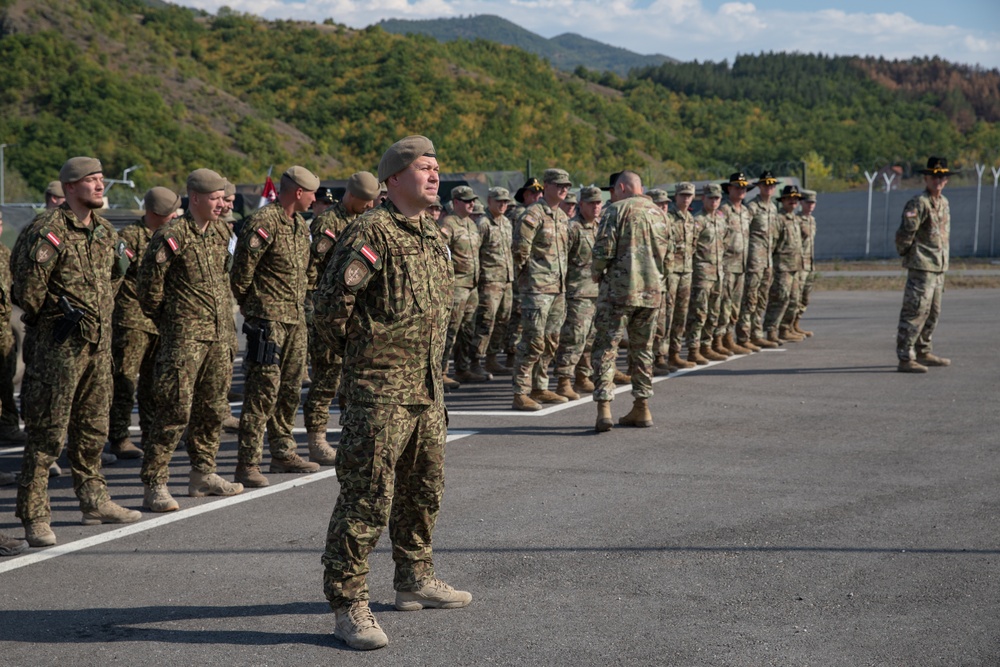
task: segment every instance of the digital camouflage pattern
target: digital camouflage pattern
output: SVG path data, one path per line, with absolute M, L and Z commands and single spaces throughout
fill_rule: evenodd
M 512 285 L 514 278 L 514 270 L 512 250 L 512 227 L 508 218 L 502 215 L 495 218 L 487 209 L 486 214 L 480 217 L 477 224 L 482 241 L 480 248 L 480 276 L 478 288 L 479 301 L 475 316 L 475 331 L 472 346 L 478 356 L 501 353 L 505 349 L 504 338 L 511 315 L 513 295 Z
M 726 220 L 727 229 L 726 236 L 726 248 L 723 263 L 724 270 L 722 279 L 719 314 L 714 334 L 721 335 L 735 333 L 735 327 L 743 297 L 744 287 L 744 274 L 748 256 L 749 227 L 751 216 L 747 207 L 742 205 L 738 209 L 728 200 L 720 208 Z
M 480 253 L 482 238 L 478 225 L 471 217 L 462 218 L 456 215 L 448 215 L 441 221 L 440 232 L 450 251 L 454 273 L 454 287 L 443 360 L 445 366 L 454 351 L 456 370 L 461 372 L 469 369 L 475 330 L 475 315 L 479 300 L 477 288 L 480 272 Z
M 563 294 L 566 288 L 568 241 L 568 219 L 559 206 L 554 209 L 541 199 L 526 209 L 514 231 L 513 246 L 513 259 L 518 281 L 518 291 L 522 296 L 528 294 Z
M 553 294 L 528 293 L 521 296 L 521 336 L 517 346 L 517 352 L 512 373 L 513 394 L 527 394 L 534 390 L 545 390 L 549 386 L 548 367 L 554 358 L 559 344 L 560 331 L 567 315 L 565 293 Z
M 764 330 L 768 332 L 775 330 L 784 322 L 786 311 L 790 309 L 794 312 L 798 305 L 793 300 L 798 290 L 797 278 L 803 267 L 802 244 L 802 234 L 800 224 L 800 216 L 793 212 L 789 213 L 782 212 L 778 215 L 773 234 L 773 274 L 764 321 Z
M 909 269 L 897 333 L 897 356 L 901 361 L 932 352 L 932 336 L 939 317 L 944 284 L 944 277 L 949 265 L 950 243 L 950 207 L 946 196 L 934 198 L 926 191 L 912 199 L 904 206 L 901 224 L 896 233 L 895 242 L 904 267 Z
M 704 213 L 696 217 L 695 253 L 693 258 L 692 289 L 685 330 L 686 343 L 689 348 L 701 346 L 703 331 L 708 323 L 708 331 L 713 330 L 715 320 L 718 316 L 720 292 L 718 288 L 723 269 L 725 242 L 727 228 L 725 215 L 721 210 L 717 210 L 710 216 Z
M 763 202 L 759 197 L 746 204 L 751 214 L 751 220 L 748 247 L 748 256 L 745 279 L 743 301 L 737 326 L 737 334 L 740 342 L 763 337 L 763 323 L 772 277 L 772 236 L 777 223 L 777 210 L 774 199 Z
M 600 283 L 592 277 L 593 249 L 597 231 L 597 220 L 589 222 L 576 215 L 569 223 L 567 263 L 566 317 L 560 332 L 558 348 L 555 357 L 555 374 L 557 378 L 572 378 L 579 372 L 588 378 L 592 372 L 589 363 L 579 365 L 585 353 L 591 351 L 595 333 L 594 320 Z

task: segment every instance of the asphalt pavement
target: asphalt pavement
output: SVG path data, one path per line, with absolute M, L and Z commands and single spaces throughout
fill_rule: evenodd
M 183 510 L 123 527 L 82 527 L 69 476 L 52 479 L 53 526 L 60 545 L 0 560 L 0 665 L 26 665 L 455 665 L 914 666 L 1000 666 L 1000 416 L 1000 290 L 947 290 L 934 348 L 954 365 L 917 376 L 897 373 L 893 339 L 902 295 L 889 292 L 818 292 L 802 324 L 816 336 L 776 351 L 740 357 L 658 381 L 651 402 L 655 427 L 593 433 L 596 409 L 590 398 L 534 414 L 512 412 L 509 377 L 448 394 L 451 424 L 444 505 L 434 536 L 437 574 L 475 597 L 467 609 L 398 612 L 393 609 L 392 564 L 387 534 L 371 558 L 372 606 L 391 643 L 370 654 L 351 650 L 331 638 L 332 616 L 322 596 L 320 556 L 338 484 L 331 468 L 309 476 L 269 475 L 273 486 L 228 499 L 185 497 L 188 463 L 182 447 L 173 460 L 171 489 Z M 105 469 L 113 498 L 128 507 L 140 508 L 139 461 L 122 461 Z M 14 487 L 0 487 L 0 531 L 24 534 L 13 514 Z M 225 435 L 219 459 L 221 472 L 231 478 L 236 458 L 235 436 Z M 0 470 L 18 469 L 20 451 L 0 446 Z M 616 420 L 630 408 L 627 390 L 612 403 Z M 330 439 L 339 436 L 334 414 Z

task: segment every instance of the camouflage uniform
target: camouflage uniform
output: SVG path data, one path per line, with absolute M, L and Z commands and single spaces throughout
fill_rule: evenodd
M 718 287 L 723 271 L 722 267 L 725 250 L 726 219 L 721 210 L 717 210 L 710 216 L 702 212 L 695 220 L 696 229 L 695 252 L 693 262 L 692 292 L 686 326 L 687 348 L 699 348 L 703 342 L 703 329 L 709 329 L 714 319 L 718 318 L 720 292 Z M 712 336 L 709 334 L 709 345 Z
M 513 293 L 512 286 L 514 276 L 512 252 L 512 229 L 510 221 L 503 214 L 496 219 L 488 212 L 478 220 L 478 227 L 481 238 L 480 259 L 479 302 L 476 317 L 476 327 L 473 348 L 478 356 L 495 355 L 504 351 L 504 337 L 510 317 Z
M 781 212 L 777 217 L 777 223 L 774 227 L 772 264 L 774 272 L 765 315 L 764 328 L 766 332 L 776 331 L 782 324 L 787 310 L 795 311 L 797 304 L 792 300 L 797 291 L 797 278 L 803 267 L 802 254 L 802 236 L 798 214 Z
M 673 211 L 668 216 L 670 230 L 669 237 L 672 243 L 673 251 L 665 260 L 664 288 L 662 303 L 658 315 L 656 339 L 653 344 L 656 355 L 667 355 L 670 346 L 680 349 L 682 347 L 691 292 L 693 257 L 695 246 L 695 227 L 694 218 L 689 211 Z
M 254 326 L 269 325 L 271 338 L 281 351 L 276 363 L 266 364 L 247 357 L 243 408 L 240 421 L 238 462 L 248 466 L 260 465 L 266 429 L 271 456 L 278 459 L 290 459 L 297 448 L 291 431 L 299 404 L 303 377 L 306 369 L 307 337 L 304 307 L 307 283 L 306 278 L 310 244 L 309 228 L 302 216 L 296 213 L 290 219 L 277 201 L 257 211 L 245 222 L 235 253 L 231 278 L 232 290 L 248 324 Z
M 518 344 L 512 381 L 514 394 L 528 394 L 533 390 L 548 390 L 548 366 L 557 349 L 560 329 L 565 319 L 566 306 L 565 295 L 567 271 L 568 231 L 567 218 L 559 206 L 552 208 L 542 198 L 526 210 L 520 221 L 514 240 L 514 262 L 518 276 L 518 287 L 521 298 L 521 339 Z
M 935 199 L 926 191 L 908 201 L 904 208 L 901 224 L 896 233 L 895 240 L 897 250 L 902 257 L 902 264 L 908 271 L 897 335 L 896 351 L 899 360 L 913 360 L 915 351 L 917 358 L 932 353 L 932 335 L 939 318 L 945 275 L 949 265 L 950 219 L 949 200 L 943 195 Z
M 109 437 L 113 442 L 128 438 L 133 404 L 138 397 L 139 422 L 142 442 L 147 439 L 155 406 L 153 387 L 155 363 L 159 340 L 156 324 L 142 312 L 136 287 L 140 262 L 154 233 L 147 227 L 144 218 L 121 229 L 118 237 L 126 242 L 125 252 L 132 261 L 116 296 L 112 321 L 113 327 L 112 350 L 114 394 L 111 402 Z
M 17 348 L 10 322 L 12 312 L 11 289 L 11 251 L 4 245 L 0 244 L 0 429 L 9 432 L 18 431 L 20 426 L 18 410 L 14 395 L 14 378 L 17 366 Z
M 614 374 L 619 342 L 627 331 L 629 342 L 628 358 L 632 381 L 632 395 L 639 400 L 653 396 L 653 339 L 662 298 L 662 269 L 669 247 L 669 234 L 666 214 L 647 197 L 635 195 L 611 204 L 602 216 L 593 249 L 593 274 L 602 276 L 601 283 L 607 286 L 607 297 L 598 300 L 595 324 L 596 333 L 593 351 L 595 390 L 593 396 L 595 401 L 612 401 L 614 397 Z
M 340 492 L 330 520 L 324 557 L 324 591 L 332 609 L 369 598 L 366 576 L 369 570 L 367 560 L 386 524 L 390 523 L 396 590 L 416 590 L 434 576 L 431 540 L 443 493 L 443 471 L 446 431 L 441 365 L 453 276 L 446 246 L 441 242 L 436 224 L 426 213 L 417 220 L 406 219 L 388 199 L 352 224 L 336 247 L 331 263 L 317 287 L 315 304 L 318 330 L 327 337 L 334 352 L 344 357 L 343 386 L 349 406 L 341 418 L 343 429 L 336 464 Z
M 315 331 L 315 324 L 309 320 L 308 346 L 312 369 L 311 384 L 303 405 L 304 424 L 308 432 L 325 432 L 329 421 L 329 408 L 339 389 L 342 364 L 342 358 L 332 353 L 324 338 Z M 332 256 L 335 243 L 349 223 L 356 219 L 356 215 L 349 213 L 342 202 L 336 202 L 311 222 L 310 230 L 312 238 L 307 273 L 307 305 L 311 312 L 313 299 L 312 295 Z M 310 311 L 308 319 L 313 319 Z
M 750 213 L 751 219 L 748 246 L 748 257 L 746 269 L 743 300 L 737 330 L 739 343 L 763 338 L 763 318 L 766 307 L 772 276 L 772 236 L 777 225 L 777 211 L 774 198 L 765 203 L 758 198 L 745 205 Z
M 67 204 L 40 213 L 15 259 L 12 292 L 14 302 L 25 311 L 25 323 L 35 329 L 36 347 L 30 359 L 33 379 L 24 403 L 27 438 L 17 498 L 17 515 L 24 523 L 49 522 L 51 514 L 48 497 L 48 468 L 58 457 L 68 434 L 68 453 L 75 491 L 84 512 L 95 510 L 109 499 L 99 457 L 107 438 L 111 388 L 111 319 L 114 285 L 127 268 L 128 260 L 111 224 L 93 212 L 89 227 L 83 227 Z M 63 317 L 57 300 L 64 295 L 75 309 L 83 310 L 83 317 L 65 341 L 57 345 L 52 334 Z
M 480 271 L 480 250 L 482 239 L 478 226 L 471 217 L 461 218 L 456 215 L 448 215 L 441 222 L 440 231 L 450 250 L 454 271 L 454 284 L 449 322 L 443 354 L 443 362 L 445 366 L 454 349 L 455 372 L 464 372 L 470 369 L 475 326 L 475 315 L 479 300 L 477 288 Z
M 227 396 L 231 381 L 234 353 L 232 344 L 235 334 L 228 269 L 232 262 L 231 247 L 233 239 L 227 224 L 220 220 L 209 222 L 203 233 L 189 212 L 158 230 L 151 239 L 139 268 L 137 290 L 143 312 L 156 324 L 160 334 L 160 345 L 155 364 L 153 390 L 157 404 L 144 452 L 141 479 L 148 486 L 164 485 L 169 477 L 168 466 L 176 446 L 187 428 L 186 446 L 192 469 L 207 474 L 215 473 L 222 420 L 227 413 Z
M 748 208 L 744 205 L 737 211 L 731 202 L 725 202 L 720 209 L 725 217 L 727 229 L 725 239 L 726 247 L 723 262 L 722 290 L 719 317 L 714 334 L 723 336 L 734 333 L 744 292 L 744 272 L 746 267 L 750 218 Z
M 593 251 L 597 230 L 597 221 L 587 222 L 577 215 L 569 221 L 566 290 L 566 317 L 560 333 L 558 349 L 555 358 L 555 373 L 557 378 L 574 378 L 577 373 L 589 379 L 593 373 L 589 358 L 595 335 L 594 321 L 599 284 L 592 276 Z
M 816 219 L 811 215 L 806 216 L 800 216 L 800 226 L 802 237 L 803 270 L 800 274 L 798 284 L 798 291 L 796 300 L 797 306 L 796 312 L 790 318 L 786 314 L 786 320 L 793 320 L 797 317 L 801 317 L 805 312 L 808 306 L 816 275 L 814 255 L 814 246 L 816 230 Z

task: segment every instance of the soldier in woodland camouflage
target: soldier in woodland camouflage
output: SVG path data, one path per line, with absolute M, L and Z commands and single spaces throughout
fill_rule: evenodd
M 479 302 L 476 315 L 473 347 L 478 358 L 485 356 L 485 372 L 495 375 L 511 375 L 511 370 L 500 363 L 497 356 L 504 350 L 504 337 L 510 317 L 513 294 L 512 286 L 514 277 L 512 250 L 512 226 L 505 213 L 512 199 L 507 188 L 495 187 L 489 190 L 487 211 L 477 222 L 481 239 L 480 258 Z
M 763 321 L 772 275 L 772 238 L 777 221 L 777 211 L 773 198 L 778 182 L 769 171 L 764 171 L 753 186 L 759 188 L 759 195 L 747 205 L 751 218 L 743 300 L 737 328 L 737 340 L 743 347 L 747 341 L 757 348 L 775 348 L 779 344 L 765 339 L 763 331 Z
M 688 360 L 704 366 L 711 360 L 718 361 L 728 357 L 715 351 L 703 339 L 704 329 L 713 312 L 717 313 L 719 293 L 717 288 L 722 272 L 726 230 L 725 217 L 719 209 L 722 194 L 720 185 L 710 184 L 705 186 L 702 194 L 703 210 L 695 219 L 696 234 L 694 238 L 695 250 L 693 261 L 692 291 L 686 327 Z
M 20 427 L 19 413 L 14 395 L 14 377 L 16 373 L 18 351 L 10 321 L 12 312 L 11 289 L 11 252 L 6 245 L 0 244 L 0 441 L 19 444 L 24 443 L 27 437 Z M 2 213 L 0 213 L 0 234 L 3 229 Z
M 931 157 L 922 172 L 926 191 L 908 201 L 903 210 L 902 220 L 895 237 L 896 247 L 908 272 L 897 333 L 896 349 L 900 372 L 925 373 L 928 366 L 949 366 L 950 360 L 932 353 L 932 336 L 939 317 L 945 276 L 949 266 L 950 232 L 950 212 L 949 203 L 943 192 L 951 172 L 945 158 Z
M 14 261 L 13 300 L 23 309 L 25 323 L 35 328 L 36 348 L 30 359 L 34 373 L 24 405 L 27 437 L 17 497 L 17 515 L 24 524 L 27 542 L 33 547 L 54 545 L 57 539 L 50 526 L 51 514 L 47 490 L 50 464 L 58 458 L 66 439 L 75 492 L 79 500 L 84 524 L 135 522 L 141 513 L 122 508 L 110 500 L 100 466 L 100 455 L 107 437 L 111 387 L 111 316 L 115 283 L 125 274 L 129 261 L 113 227 L 94 212 L 103 206 L 103 169 L 98 159 L 78 156 L 67 161 L 59 173 L 66 197 L 64 204 L 39 215 Z
M 814 257 L 816 226 L 816 220 L 812 214 L 815 209 L 817 201 L 817 191 L 802 189 L 802 194 L 800 218 L 800 225 L 802 241 L 803 269 L 799 276 L 798 281 L 797 293 L 794 300 L 797 305 L 794 313 L 786 313 L 786 323 L 793 332 L 809 338 L 814 334 L 810 331 L 804 330 L 798 324 L 808 305 L 815 280 L 815 262 Z
M 798 306 L 792 301 L 797 289 L 797 278 L 803 267 L 802 256 L 802 239 L 799 217 L 796 211 L 801 195 L 796 185 L 785 185 L 778 200 L 781 210 L 772 229 L 772 258 L 773 274 L 764 321 L 764 328 L 767 340 L 779 344 L 786 341 L 797 342 L 804 338 L 790 331 L 783 323 L 786 311 L 790 308 L 794 310 Z
M 343 390 L 347 395 L 347 408 L 341 419 L 343 430 L 336 464 L 340 492 L 330 520 L 324 556 L 324 592 L 335 615 L 334 636 L 357 649 L 377 649 L 389 643 L 368 606 L 367 559 L 390 520 L 397 610 L 416 610 L 426 607 L 454 608 L 468 605 L 472 595 L 455 589 L 435 577 L 431 537 L 443 495 L 446 425 L 441 366 L 454 271 L 436 225 L 424 212 L 437 195 L 439 179 L 433 144 L 426 137 L 412 136 L 395 143 L 382 157 L 377 176 L 388 188 L 387 200 L 355 221 L 342 236 L 315 293 L 317 331 L 326 336 L 333 352 L 344 357 Z

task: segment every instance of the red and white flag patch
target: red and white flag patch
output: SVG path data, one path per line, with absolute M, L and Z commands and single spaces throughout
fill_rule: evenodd
M 379 261 L 379 257 L 377 253 L 370 248 L 367 244 L 361 246 L 360 252 L 373 266 Z
M 45 237 L 53 246 L 58 248 L 61 244 L 60 239 L 52 232 L 48 232 Z
M 171 248 L 172 252 L 176 253 L 179 248 L 179 244 L 175 238 L 168 236 L 165 240 L 169 247 Z
M 269 240 L 269 233 L 263 228 L 258 228 L 257 227 L 256 232 L 264 241 Z
M 336 235 L 333 231 L 333 230 L 328 228 L 324 230 L 324 234 L 328 236 L 330 238 L 334 240 L 336 240 Z

